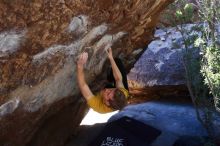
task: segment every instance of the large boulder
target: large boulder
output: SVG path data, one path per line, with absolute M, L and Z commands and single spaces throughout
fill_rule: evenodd
M 158 101 L 152 101 L 150 102 L 133 105 L 130 105 L 126 107 L 120 112 L 114 115 L 110 118 L 108 122 L 111 122 L 125 116 L 135 119 L 162 131 L 161 135 L 153 142 L 152 146 L 173 146 L 176 140 L 180 139 L 180 143 L 184 137 L 188 137 L 188 145 L 186 140 L 185 144 L 190 146 L 190 140 L 193 140 L 193 137 L 200 138 L 200 140 L 208 136 L 206 130 L 203 126 L 198 119 L 193 105 L 191 104 L 175 103 L 171 101 L 164 102 Z M 220 117 L 218 113 L 213 113 L 213 117 L 215 133 L 219 139 L 220 129 Z M 215 141 L 218 142 L 220 141 Z
M 91 125 L 85 125 L 81 126 L 77 132 L 77 137 L 71 138 L 66 146 L 87 146 L 92 141 L 101 133 L 106 134 L 103 130 L 104 126 L 111 125 L 111 123 L 123 117 L 129 117 L 151 126 L 161 131 L 161 133 L 154 141 L 150 146 L 173 146 L 174 144 L 180 146 L 184 145 L 185 146 L 199 145 L 200 146 L 205 145 L 208 136 L 206 130 L 197 118 L 196 112 L 192 103 L 179 103 L 167 100 L 166 102 L 157 100 L 159 101 L 150 101 L 145 103 L 129 105 L 119 112 L 115 114 L 109 119 L 107 123 L 98 124 L 90 126 Z M 220 115 L 216 113 L 217 114 L 213 114 L 214 128 L 217 136 L 219 137 L 220 131 Z M 137 138 L 136 129 L 131 130 L 133 127 L 128 127 L 122 134 L 126 135 L 133 131 L 132 134 L 136 134 L 133 139 Z M 115 131 L 108 131 L 108 136 L 111 136 Z M 118 128 L 118 131 L 127 126 L 127 124 Z M 146 143 L 149 139 L 145 138 Z M 118 136 L 122 136 L 116 133 L 117 136 L 115 138 Z M 95 133 L 90 132 L 92 131 L 96 131 Z M 140 139 L 143 137 L 139 137 Z M 142 134 L 140 130 L 141 135 Z
M 183 60 L 183 58 L 186 53 L 186 49 L 184 46 L 184 40 L 181 33 L 178 28 L 179 26 L 173 27 L 161 29 L 157 29 L 154 35 L 154 39 L 148 46 L 145 52 L 141 56 L 138 61 L 134 65 L 134 66 L 130 71 L 128 75 L 129 85 L 132 94 L 140 97 L 145 99 L 149 99 L 163 97 L 176 97 L 180 99 L 183 97 L 189 97 L 188 90 L 186 86 L 186 75 Z M 193 53 L 194 58 L 199 58 L 199 48 L 190 48 Z M 198 32 L 193 31 L 194 24 L 185 25 L 184 29 L 191 30 L 192 34 L 190 36 Z
M 142 51 L 145 45 L 150 41 L 160 13 L 172 0 L 151 0 L 141 1 L 133 0 L 129 1 L 89 0 L 58 0 L 47 1 L 43 0 L 17 0 L 11 1 L 5 0 L 1 0 L 0 5 L 0 107 L 0 145 L 6 146 L 40 146 L 44 145 L 49 146 L 58 146 L 62 145 L 70 134 L 74 132 L 87 110 L 86 105 L 79 93 L 75 73 L 75 62 L 79 53 L 87 50 L 89 54 L 89 62 L 86 67 L 86 78 L 91 85 L 92 89 L 99 88 L 103 84 L 97 80 L 102 81 L 103 77 L 102 70 L 105 65 L 106 58 L 105 49 L 111 45 L 113 48 L 113 52 L 122 58 L 126 65 L 127 69 L 132 66 L 136 59 L 134 58 L 141 52 L 134 49 L 141 48 Z

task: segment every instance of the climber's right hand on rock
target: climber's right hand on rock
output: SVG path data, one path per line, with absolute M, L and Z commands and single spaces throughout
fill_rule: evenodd
M 84 65 L 85 64 L 86 64 L 88 57 L 88 53 L 86 52 L 81 53 L 78 57 L 77 64 L 78 67 L 83 67 Z

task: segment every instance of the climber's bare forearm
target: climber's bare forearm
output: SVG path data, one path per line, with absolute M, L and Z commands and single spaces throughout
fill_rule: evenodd
M 116 86 L 119 87 L 124 87 L 123 84 L 122 79 L 122 75 L 113 57 L 109 57 L 109 58 L 111 65 L 113 73 L 114 78 L 116 82 Z
M 94 96 L 85 80 L 84 72 L 83 67 L 79 66 L 77 66 L 77 78 L 79 87 L 82 94 L 86 100 L 87 100 Z

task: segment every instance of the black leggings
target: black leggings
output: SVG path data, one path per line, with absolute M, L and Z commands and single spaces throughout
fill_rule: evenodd
M 125 88 L 126 89 L 128 90 L 127 76 L 125 68 L 121 60 L 122 59 L 116 58 L 114 58 L 115 61 L 122 75 L 123 80 L 123 84 Z M 115 88 L 116 86 L 115 80 L 113 74 L 112 68 L 110 68 L 107 72 L 107 78 L 108 82 L 105 87 L 106 88 Z

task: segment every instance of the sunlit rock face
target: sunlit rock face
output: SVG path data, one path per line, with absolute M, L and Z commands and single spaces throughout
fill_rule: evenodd
M 102 69 L 105 68 L 105 64 L 106 58 L 105 49 L 112 45 L 114 55 L 122 58 L 128 70 L 135 62 L 135 58 L 143 49 L 146 44 L 150 41 L 160 13 L 173 0 L 153 0 L 139 1 L 135 0 L 127 1 L 123 0 L 119 1 L 99 0 L 94 1 L 90 0 L 57 0 L 48 1 L 42 0 L 17 0 L 13 1 L 5 0 L 0 1 L 0 105 L 0 145 L 6 146 L 22 146 L 26 145 L 31 146 L 35 145 L 40 146 L 44 145 L 51 146 L 63 145 L 66 139 L 74 130 L 79 124 L 86 111 L 86 105 L 79 93 L 76 81 L 75 70 L 75 62 L 79 53 L 86 51 L 89 53 L 89 60 L 86 66 L 86 77 L 88 81 L 93 89 L 98 88 L 103 85 L 98 81 L 103 79 Z
M 155 38 L 148 46 L 146 51 L 142 55 L 131 70 L 128 75 L 129 82 L 129 86 L 131 90 L 131 93 L 135 94 L 135 96 L 140 96 L 148 99 L 155 98 L 172 96 L 179 97 L 185 97 L 189 95 L 186 86 L 186 79 L 185 70 L 183 62 L 183 57 L 185 53 L 184 41 L 182 36 L 180 32 L 174 26 L 173 28 L 157 29 L 154 36 Z M 199 49 L 193 49 L 193 55 L 195 58 L 199 57 Z M 185 30 L 191 30 L 194 24 L 185 25 Z M 192 35 L 198 33 L 194 31 L 191 31 Z

